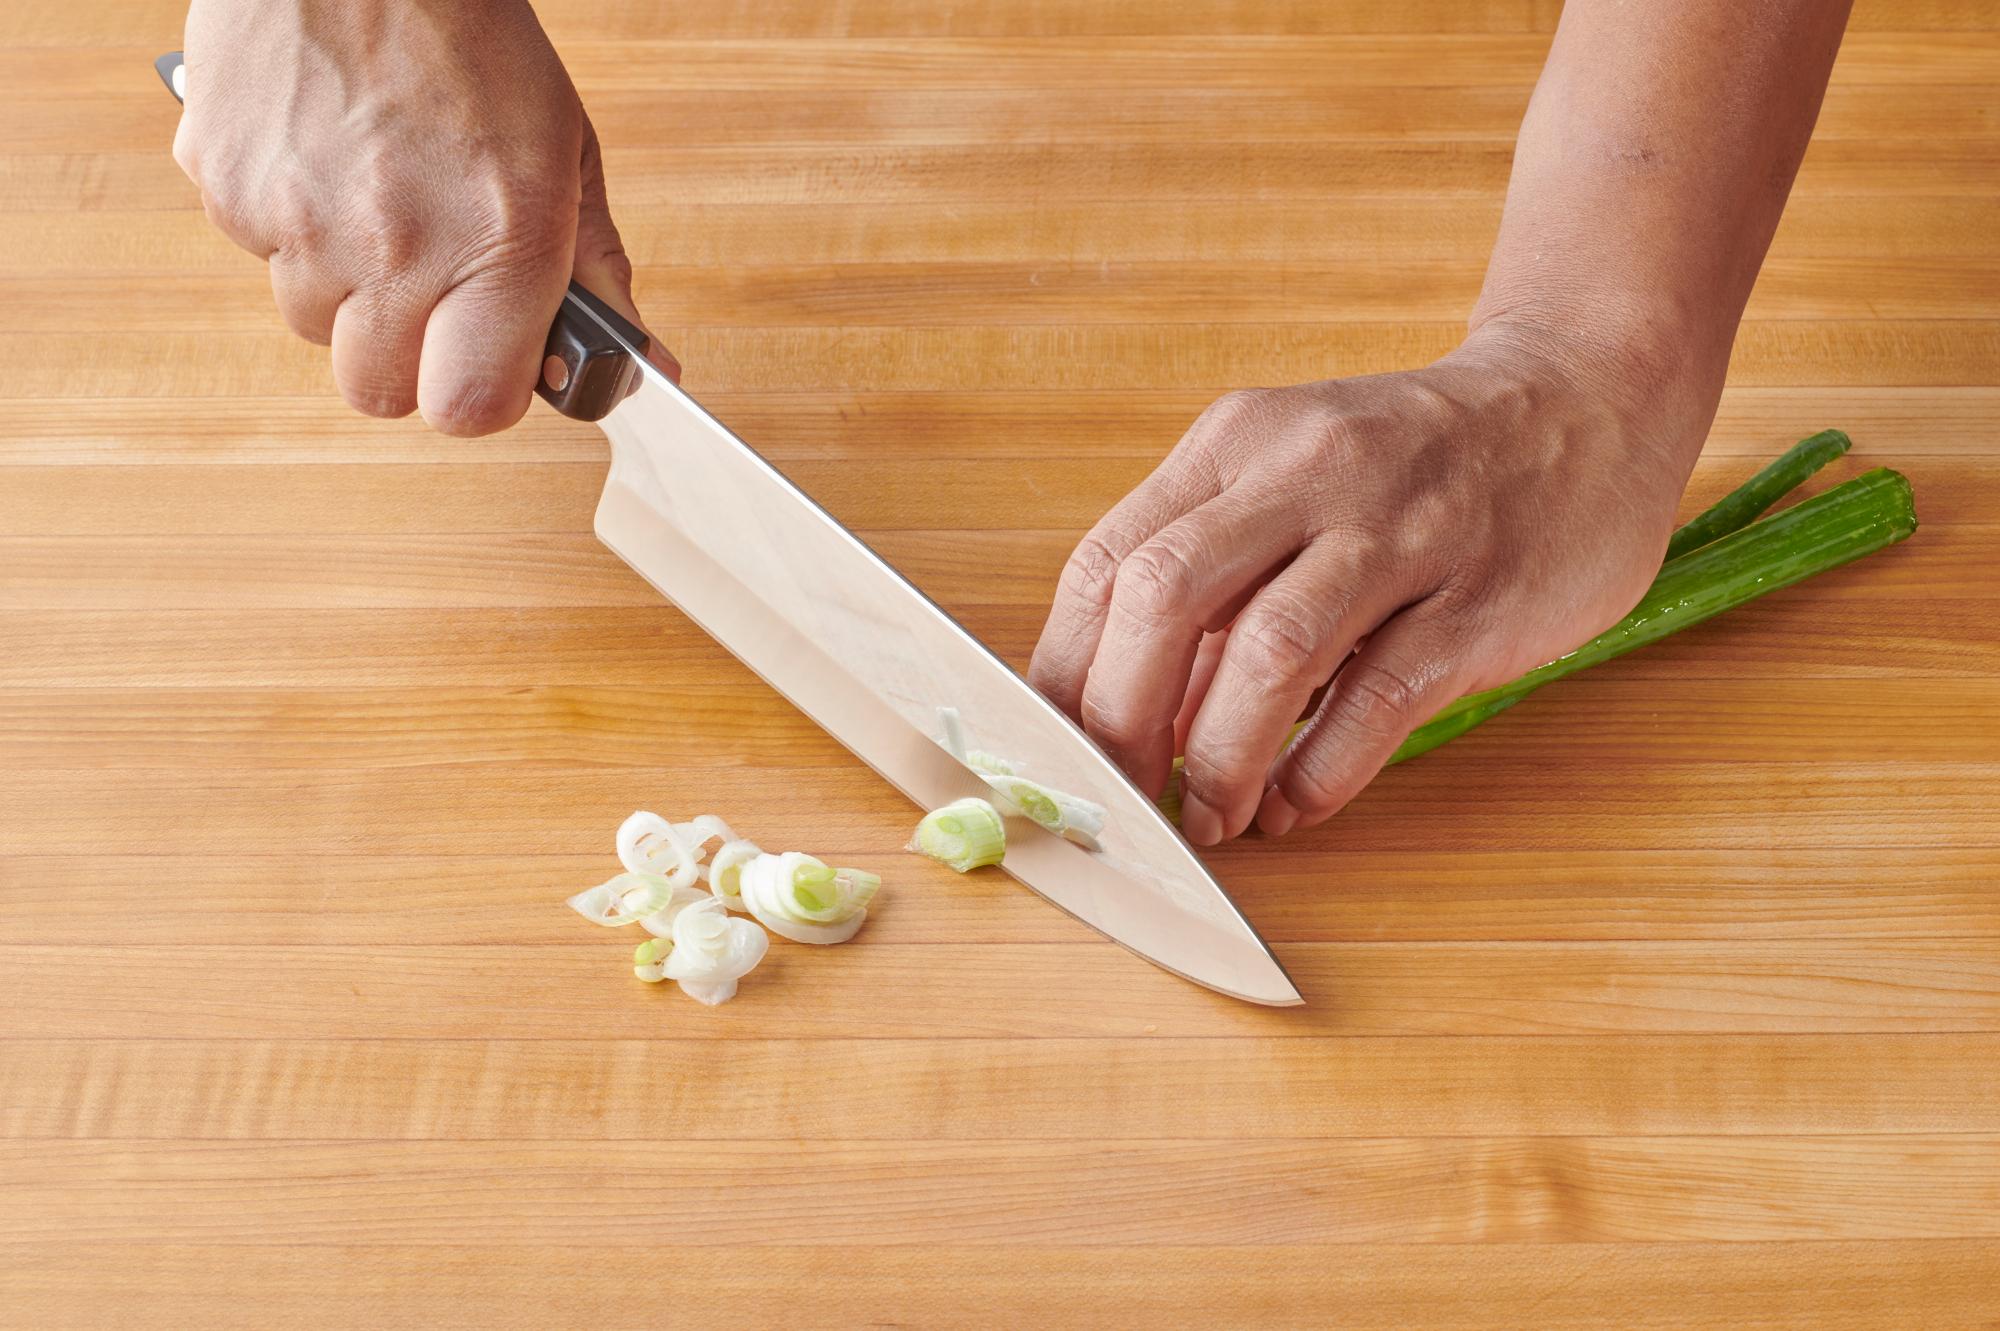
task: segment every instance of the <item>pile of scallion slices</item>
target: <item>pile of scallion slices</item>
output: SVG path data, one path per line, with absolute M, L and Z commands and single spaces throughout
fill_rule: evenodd
M 625 872 L 568 899 L 568 905 L 593 923 L 614 928 L 636 923 L 653 936 L 633 952 L 633 975 L 651 984 L 673 979 L 687 995 L 709 1006 L 728 1001 L 769 950 L 765 928 L 791 941 L 819 945 L 845 943 L 857 933 L 881 884 L 880 876 L 857 869 L 832 867 L 800 852 L 766 853 L 710 813 L 679 824 L 642 810 L 629 816 L 617 831 L 616 850 Z M 1103 807 L 1028 780 L 1009 761 L 966 748 L 956 710 L 940 709 L 944 747 L 986 783 L 1002 807 L 981 798 L 964 798 L 931 812 L 921 822 L 909 847 L 961 873 L 1002 862 L 1007 847 L 1003 810 L 1095 850 L 1106 819 Z
M 735 996 L 739 981 L 761 962 L 769 948 L 765 929 L 796 942 L 821 945 L 847 942 L 859 929 L 881 882 L 879 876 L 856 869 L 830 868 L 812 856 L 796 852 L 772 854 L 737 836 L 721 818 L 709 814 L 678 824 L 645 811 L 633 813 L 618 829 L 616 848 L 625 872 L 570 898 L 567 904 L 587 919 L 609 928 L 638 923 L 651 937 L 633 952 L 633 974 L 650 984 L 673 979 L 687 995 L 710 1006 Z

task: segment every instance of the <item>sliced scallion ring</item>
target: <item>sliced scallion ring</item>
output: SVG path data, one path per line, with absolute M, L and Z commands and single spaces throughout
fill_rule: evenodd
M 662 968 L 662 977 L 676 980 L 685 993 L 710 1006 L 734 997 L 739 979 L 759 964 L 768 951 L 768 938 L 755 922 L 730 917 L 719 900 L 712 897 L 679 913 L 674 922 L 671 949 Z
M 957 709 L 943 706 L 939 711 L 943 747 L 980 777 L 995 794 L 1003 812 L 1028 818 L 1049 831 L 1097 851 L 1108 813 L 1102 805 L 1052 788 L 1022 776 L 1012 760 L 965 746 L 962 721 Z
M 687 908 L 712 899 L 709 894 L 696 887 L 673 887 L 667 900 L 657 909 L 640 918 L 638 922 L 643 929 L 658 937 L 670 937 L 674 920 Z
M 697 861 L 707 858 L 712 850 L 738 839 L 725 821 L 713 814 L 702 814 L 687 822 L 672 824 L 675 835 L 689 847 Z
M 568 899 L 567 904 L 592 922 L 609 927 L 619 927 L 636 922 L 667 907 L 673 899 L 676 889 L 669 880 L 659 875 L 644 873 L 623 873 Z
M 831 868 L 812 856 L 794 851 L 779 855 L 761 854 L 742 868 L 740 878 L 741 897 L 748 912 L 769 930 L 795 942 L 823 945 L 847 941 L 859 930 L 871 901 L 880 887 L 880 877 L 859 870 Z
M 631 814 L 618 829 L 616 843 L 618 857 L 628 872 L 656 874 L 678 887 L 690 887 L 697 881 L 699 857 L 674 826 L 657 814 L 642 811 Z
M 741 894 L 740 881 L 742 870 L 763 852 L 749 840 L 731 840 L 716 851 L 706 867 L 708 884 L 714 895 L 730 909 L 741 912 L 747 911 Z
M 674 946 L 670 939 L 656 937 L 643 942 L 636 947 L 633 956 L 633 970 L 636 978 L 649 983 L 658 983 L 664 979 L 664 965 Z
M 909 848 L 939 861 L 961 874 L 975 868 L 1001 863 L 1006 846 L 1005 825 L 998 810 L 986 800 L 967 797 L 927 813 L 919 824 Z
M 1095 850 L 1107 816 L 1103 806 L 1020 777 L 1007 775 L 985 777 L 987 783 L 999 798 L 1003 808 L 1028 818 L 1049 831 L 1072 839 Z

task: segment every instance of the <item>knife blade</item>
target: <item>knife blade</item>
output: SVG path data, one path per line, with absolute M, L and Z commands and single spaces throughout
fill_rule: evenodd
M 1104 804 L 1108 819 L 1094 851 L 1016 819 L 1002 867 L 1059 907 L 1167 970 L 1234 997 L 1272 1005 L 1302 1002 L 1278 960 L 1162 813 L 1080 729 L 975 637 L 642 357 L 632 348 L 643 381 L 599 423 L 611 442 L 612 462 L 594 521 L 599 539 L 761 678 L 921 807 L 991 793 L 943 744 L 942 709 L 957 710 L 968 746 L 1001 755 L 1039 782 Z
M 598 538 L 703 630 L 895 787 L 924 809 L 992 792 L 944 743 L 943 714 L 955 709 L 967 746 L 1002 756 L 1037 782 L 1105 806 L 1106 823 L 1091 850 L 1021 819 L 1013 820 L 1003 869 L 1053 904 L 1153 963 L 1230 997 L 1271 1006 L 1303 1002 L 1282 964 L 1169 821 L 1081 729 L 980 641 L 647 360 L 645 335 L 588 292 L 573 284 L 552 329 L 539 393 L 567 415 L 598 422 L 611 443 L 611 465 L 593 523 Z M 156 66 L 177 97 L 186 85 L 176 55 Z

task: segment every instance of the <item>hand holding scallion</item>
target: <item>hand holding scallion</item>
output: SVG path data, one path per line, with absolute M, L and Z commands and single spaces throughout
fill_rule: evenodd
M 1156 471 L 1090 531 L 1064 569 L 1030 677 L 1149 792 L 1160 793 L 1184 753 L 1183 830 L 1198 845 L 1236 836 L 1254 822 L 1270 835 L 1319 822 L 1346 804 L 1416 731 L 1464 695 L 1501 687 L 1618 625 L 1661 572 L 1676 508 L 1718 403 L 1737 324 L 1807 141 L 1844 24 L 1845 4 L 1788 0 L 1753 7 L 1717 0 L 1658 7 L 1570 0 L 1522 128 L 1499 237 L 1464 344 L 1433 364 L 1410 371 L 1227 394 L 1206 410 Z

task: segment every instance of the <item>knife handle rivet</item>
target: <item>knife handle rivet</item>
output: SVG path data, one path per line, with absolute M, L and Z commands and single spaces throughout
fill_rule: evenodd
M 570 377 L 570 367 L 560 355 L 548 355 L 542 368 L 543 381 L 551 391 L 560 392 L 566 388 Z

